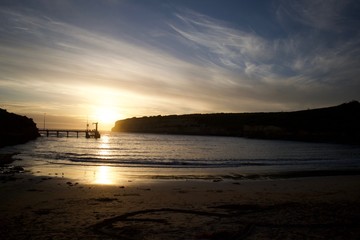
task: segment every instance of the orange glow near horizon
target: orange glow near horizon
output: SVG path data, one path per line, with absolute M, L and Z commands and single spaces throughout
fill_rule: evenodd
M 99 122 L 99 130 L 103 129 L 104 130 L 111 130 L 111 128 L 116 124 L 114 123 L 122 117 L 122 115 L 116 111 L 114 108 L 108 107 L 101 107 L 96 109 L 94 114 L 92 117 L 94 121 Z
M 102 93 L 96 98 L 92 98 L 86 97 L 88 102 L 86 107 L 88 114 L 88 121 L 90 124 L 94 122 L 99 122 L 99 131 L 107 131 L 114 127 L 116 121 L 122 118 L 123 114 L 120 113 L 122 106 L 118 104 L 118 99 L 122 97 L 118 95 L 118 93 L 111 89 L 105 88 L 101 88 L 100 91 Z M 85 88 L 89 96 L 94 96 L 100 90 L 92 86 L 89 86 Z

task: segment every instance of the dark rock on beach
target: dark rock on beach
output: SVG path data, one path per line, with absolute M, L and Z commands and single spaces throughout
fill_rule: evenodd
M 26 170 L 24 168 L 20 166 L 15 166 L 11 164 L 16 160 L 20 160 L 16 158 L 13 157 L 19 153 L 0 153 L 0 182 L 5 183 L 9 181 L 13 181 L 17 180 L 17 177 L 14 176 L 18 173 L 22 173 Z
M 1 128 L 0 141 L 0 147 L 25 143 L 28 141 L 35 139 L 40 136 L 37 129 L 36 125 L 33 120 L 25 116 L 21 116 L 13 113 L 10 113 L 3 109 L 0 109 L 0 124 Z
M 0 153 L 0 166 L 7 165 L 12 163 L 16 160 L 13 157 L 18 153 L 6 153 L 4 154 Z

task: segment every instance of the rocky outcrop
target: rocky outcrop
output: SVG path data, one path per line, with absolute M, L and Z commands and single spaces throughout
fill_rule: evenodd
M 21 116 L 13 113 L 10 113 L 3 109 L 0 109 L 0 132 L 1 130 L 0 139 L 0 147 L 19 144 L 27 142 L 27 141 L 35 139 L 40 136 L 37 129 L 36 125 L 33 120 L 25 116 Z
M 279 139 L 309 141 L 349 143 L 360 143 L 360 102 L 354 101 L 337 106 L 310 110 L 290 112 L 250 113 L 229 113 L 201 114 L 158 116 L 133 118 L 117 121 L 112 131 L 119 132 L 157 133 L 166 134 L 216 135 L 227 136 L 233 136 L 268 139 Z

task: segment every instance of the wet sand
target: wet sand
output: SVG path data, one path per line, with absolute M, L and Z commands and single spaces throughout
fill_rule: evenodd
M 183 179 L 139 179 L 131 178 L 125 179 L 119 184 L 106 185 L 77 182 L 62 176 L 34 176 L 28 173 L 17 173 L 11 178 L 2 178 L 0 185 L 0 239 L 7 239 L 360 239 L 360 176 L 330 176 L 293 178 L 266 180 L 237 180 L 209 179 L 205 180 Z

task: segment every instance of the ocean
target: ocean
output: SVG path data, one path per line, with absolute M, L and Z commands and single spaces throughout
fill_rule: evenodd
M 131 176 L 153 179 L 163 179 L 172 178 L 179 179 L 186 178 L 206 179 L 210 177 L 219 178 L 246 178 L 246 176 L 265 176 L 297 172 L 353 170 L 360 170 L 360 146 L 347 145 L 270 140 L 264 140 L 230 137 L 206 136 L 168 135 L 123 133 L 103 133 L 100 139 L 87 139 L 82 136 L 41 137 L 34 141 L 25 144 L 2 148 L 2 152 L 17 152 L 16 158 L 22 160 L 15 162 L 36 175 L 48 175 L 74 178 L 80 181 L 84 180 L 92 182 L 96 180 L 96 175 L 102 174 L 112 178 L 109 182 Z

